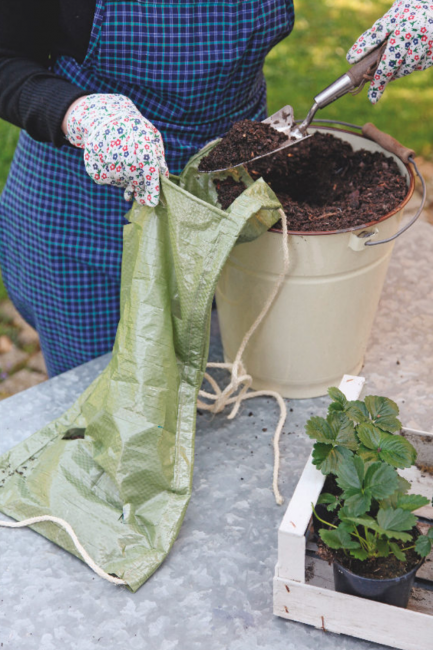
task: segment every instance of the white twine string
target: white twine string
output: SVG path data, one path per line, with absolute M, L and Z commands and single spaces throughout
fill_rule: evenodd
M 275 398 L 280 408 L 280 416 L 273 439 L 274 457 L 273 488 L 275 499 L 279 506 L 284 501 L 279 491 L 278 483 L 280 460 L 279 444 L 281 433 L 287 417 L 287 409 L 282 397 L 277 391 L 265 390 L 248 392 L 252 384 L 252 377 L 247 373 L 242 361 L 243 354 L 251 338 L 266 316 L 279 292 L 289 269 L 289 248 L 286 216 L 282 209 L 279 209 L 282 225 L 282 241 L 283 267 L 267 300 L 257 318 L 244 336 L 233 363 L 208 363 L 206 368 L 215 368 L 227 370 L 232 373 L 230 382 L 223 391 L 215 379 L 207 372 L 204 376 L 214 390 L 214 394 L 200 389 L 199 396 L 211 401 L 211 403 L 204 402 L 199 399 L 197 404 L 200 409 L 214 413 L 218 413 L 228 406 L 234 405 L 227 419 L 235 418 L 242 402 L 256 397 L 267 396 Z
M 82 557 L 84 561 L 97 575 L 114 584 L 119 585 L 126 585 L 125 581 L 108 574 L 99 567 L 90 556 L 79 541 L 72 527 L 69 523 L 62 519 L 54 516 L 45 515 L 31 518 L 18 522 L 8 522 L 0 519 L 0 526 L 10 528 L 19 528 L 33 525 L 37 523 L 49 521 L 62 527 L 69 535 L 75 547 Z
M 233 404 L 233 408 L 227 419 L 233 419 L 237 414 L 241 403 L 248 399 L 263 396 L 269 396 L 276 399 L 280 408 L 280 417 L 273 439 L 274 456 L 273 488 L 276 502 L 282 505 L 283 499 L 278 488 L 278 479 L 280 458 L 279 445 L 280 436 L 287 416 L 287 411 L 284 401 L 279 393 L 265 390 L 248 392 L 252 382 L 251 376 L 247 374 L 242 363 L 242 357 L 249 341 L 265 317 L 273 303 L 281 287 L 289 268 L 289 254 L 286 216 L 280 208 L 283 233 L 283 268 L 262 310 L 242 341 L 233 364 L 225 363 L 208 363 L 207 368 L 221 368 L 231 371 L 231 380 L 227 387 L 222 391 L 213 377 L 205 372 L 206 378 L 214 390 L 214 395 L 200 389 L 199 395 L 214 402 L 210 404 L 198 400 L 198 408 L 216 413 L 222 411 L 225 407 Z M 127 585 L 124 580 L 110 575 L 98 566 L 82 545 L 72 527 L 68 522 L 61 518 L 48 515 L 43 515 L 16 522 L 11 522 L 0 520 L 0 527 L 13 528 L 21 528 L 44 522 L 51 522 L 63 528 L 68 534 L 83 560 L 97 575 L 115 585 Z M 238 389 L 238 394 L 234 395 Z

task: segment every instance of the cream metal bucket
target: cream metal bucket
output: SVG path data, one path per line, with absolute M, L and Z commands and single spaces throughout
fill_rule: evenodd
M 328 128 L 320 130 L 337 136 L 351 144 L 353 148 L 380 151 L 393 158 L 407 182 L 408 192 L 403 202 L 393 211 L 376 222 L 348 231 L 313 233 L 289 232 L 290 268 L 280 292 L 266 317 L 248 344 L 243 359 L 247 372 L 253 377 L 253 388 L 274 390 L 289 398 L 309 398 L 326 394 L 328 387 L 338 385 L 344 374 L 356 375 L 360 371 L 395 241 L 374 245 L 365 244 L 396 236 L 404 208 L 414 192 L 414 174 L 409 166 L 374 142 L 352 132 Z M 274 230 L 266 233 L 253 242 L 239 245 L 234 248 L 223 270 L 216 290 L 216 300 L 225 360 L 232 363 L 244 336 L 260 312 L 282 269 L 282 233 Z

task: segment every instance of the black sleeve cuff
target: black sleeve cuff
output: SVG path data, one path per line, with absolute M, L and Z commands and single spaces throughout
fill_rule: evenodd
M 18 104 L 21 126 L 36 140 L 42 142 L 51 142 L 57 147 L 69 144 L 61 128 L 64 117 L 69 107 L 77 98 L 89 94 L 71 83 L 45 70 L 39 74 L 33 75 L 22 85 Z

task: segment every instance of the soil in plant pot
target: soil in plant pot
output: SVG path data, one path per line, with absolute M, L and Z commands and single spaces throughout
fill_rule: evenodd
M 268 124 L 260 123 L 245 119 L 234 124 L 226 135 L 216 147 L 211 151 L 209 155 L 201 160 L 199 167 L 199 171 L 211 171 L 235 166 L 245 161 L 273 150 L 277 148 L 287 141 L 287 136 L 277 131 Z
M 376 579 L 387 579 L 399 577 L 411 571 L 421 560 L 420 556 L 413 550 L 405 551 L 406 557 L 406 562 L 398 560 L 394 555 L 390 555 L 386 558 L 373 558 L 369 560 L 361 561 L 347 555 L 341 550 L 333 550 L 320 541 L 318 544 L 318 553 L 321 558 L 331 563 L 336 560 L 343 566 L 359 576 Z M 413 543 L 405 543 L 398 541 L 397 544 L 401 549 Z M 419 532 L 415 528 L 414 533 L 415 538 L 419 536 Z
M 361 226 L 377 220 L 396 208 L 407 195 L 407 185 L 394 160 L 379 152 L 369 152 L 365 150 L 353 151 L 351 145 L 330 134 L 317 133 L 296 145 L 245 166 L 253 179 L 264 178 L 277 195 L 287 216 L 287 223 L 289 231 L 329 231 Z M 224 210 L 244 189 L 244 185 L 229 178 L 223 183 L 217 181 L 218 197 Z M 220 159 L 219 163 L 223 167 L 227 161 Z

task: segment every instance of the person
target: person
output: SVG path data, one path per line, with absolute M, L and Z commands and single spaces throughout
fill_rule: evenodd
M 422 0 L 396 0 L 388 11 L 374 23 L 374 25 L 359 37 L 347 54 L 347 60 L 352 64 L 356 63 L 374 49 L 386 41 L 386 46 L 368 93 L 369 100 L 374 104 L 380 100 L 386 87 L 389 82 L 403 77 L 415 71 L 424 70 L 433 65 L 433 2 Z
M 131 198 L 144 205 L 155 206 L 159 201 L 160 174 L 179 173 L 191 156 L 212 139 L 222 136 L 234 122 L 247 118 L 260 121 L 266 117 L 266 88 L 262 69 L 269 50 L 290 33 L 294 24 L 293 0 L 113 0 L 2 0 L 0 7 L 0 117 L 23 128 L 0 204 L 0 265 L 8 293 L 19 312 L 38 331 L 49 374 L 53 376 L 111 350 L 119 318 L 120 273 L 122 256 L 122 231 Z M 376 77 L 377 87 L 369 92 L 371 101 L 377 101 L 388 80 L 431 63 L 431 52 L 423 36 L 432 37 L 429 2 L 395 2 L 388 15 L 358 40 L 348 57 L 353 62 L 391 33 L 399 60 L 391 66 L 391 37 Z M 420 24 L 402 44 L 398 41 L 397 28 L 410 18 Z

